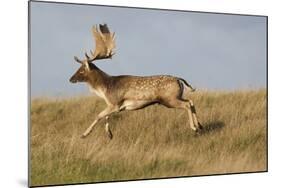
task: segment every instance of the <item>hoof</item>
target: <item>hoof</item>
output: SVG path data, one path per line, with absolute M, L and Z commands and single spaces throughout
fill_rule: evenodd
M 108 132 L 108 136 L 110 140 L 113 138 L 113 134 L 110 132 Z
M 203 125 L 202 127 L 201 123 L 198 123 L 198 126 L 199 130 L 203 130 Z
M 199 128 L 194 131 L 196 136 L 203 134 L 202 133 L 202 129 Z
M 86 138 L 86 134 L 85 136 L 84 134 L 79 137 L 82 139 Z

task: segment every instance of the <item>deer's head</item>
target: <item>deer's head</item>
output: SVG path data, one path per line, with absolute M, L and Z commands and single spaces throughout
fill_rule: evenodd
M 86 59 L 82 60 L 79 60 L 76 56 L 74 57 L 75 61 L 81 64 L 80 68 L 78 69 L 74 75 L 70 78 L 70 82 L 74 83 L 79 82 L 87 82 L 89 77 L 89 75 L 91 72 L 91 63 L 95 60 L 111 58 L 114 54 L 113 49 L 115 48 L 115 44 L 114 33 L 111 33 L 108 28 L 106 24 L 100 24 L 99 27 L 95 26 L 92 29 L 93 36 L 95 40 L 96 47 L 94 52 L 90 51 L 92 56 L 91 59 L 85 52 Z
M 84 60 L 81 60 L 79 59 L 75 56 L 74 58 L 76 62 L 80 63 L 81 65 L 80 67 L 70 79 L 69 81 L 73 83 L 80 82 L 86 82 L 88 79 L 91 68 L 90 70 L 90 63 L 91 63 L 88 58 Z

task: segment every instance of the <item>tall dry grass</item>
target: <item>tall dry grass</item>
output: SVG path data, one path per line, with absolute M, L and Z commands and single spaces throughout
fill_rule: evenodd
M 33 99 L 31 106 L 31 136 L 30 140 L 31 150 L 31 186 L 42 185 L 78 183 L 152 178 L 200 175 L 260 171 L 267 171 L 267 141 L 266 90 L 256 91 L 216 92 L 195 92 L 191 97 L 196 105 L 198 116 L 205 130 L 199 135 L 192 132 L 188 125 L 187 112 L 176 109 L 169 109 L 159 105 L 151 106 L 138 111 L 123 112 L 112 116 L 109 120 L 114 136 L 110 141 L 104 129 L 105 122 L 101 121 L 89 136 L 85 139 L 80 139 L 81 135 L 98 114 L 105 106 L 104 102 L 92 97 L 82 97 L 63 99 Z

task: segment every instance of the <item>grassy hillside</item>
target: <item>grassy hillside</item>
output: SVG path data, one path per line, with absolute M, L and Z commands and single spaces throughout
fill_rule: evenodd
M 62 99 L 32 99 L 31 110 L 31 185 L 60 184 L 69 183 L 90 182 L 167 177 L 243 172 L 256 171 L 265 171 L 267 162 L 266 153 L 267 149 L 266 136 L 266 90 L 257 91 L 217 92 L 196 92 L 191 96 L 197 108 L 198 117 L 205 129 L 200 135 L 195 134 L 189 127 L 187 114 L 184 110 L 169 109 L 159 105 L 151 106 L 138 111 L 123 112 L 112 116 L 109 120 L 114 137 L 110 141 L 104 129 L 105 121 L 101 121 L 87 138 L 81 140 L 80 136 L 91 123 L 99 112 L 105 108 L 105 103 L 93 97 L 82 97 Z

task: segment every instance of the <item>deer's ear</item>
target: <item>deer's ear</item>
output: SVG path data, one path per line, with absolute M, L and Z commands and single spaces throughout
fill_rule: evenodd
M 87 70 L 89 71 L 90 69 L 89 62 L 88 61 L 84 61 L 84 64 Z

